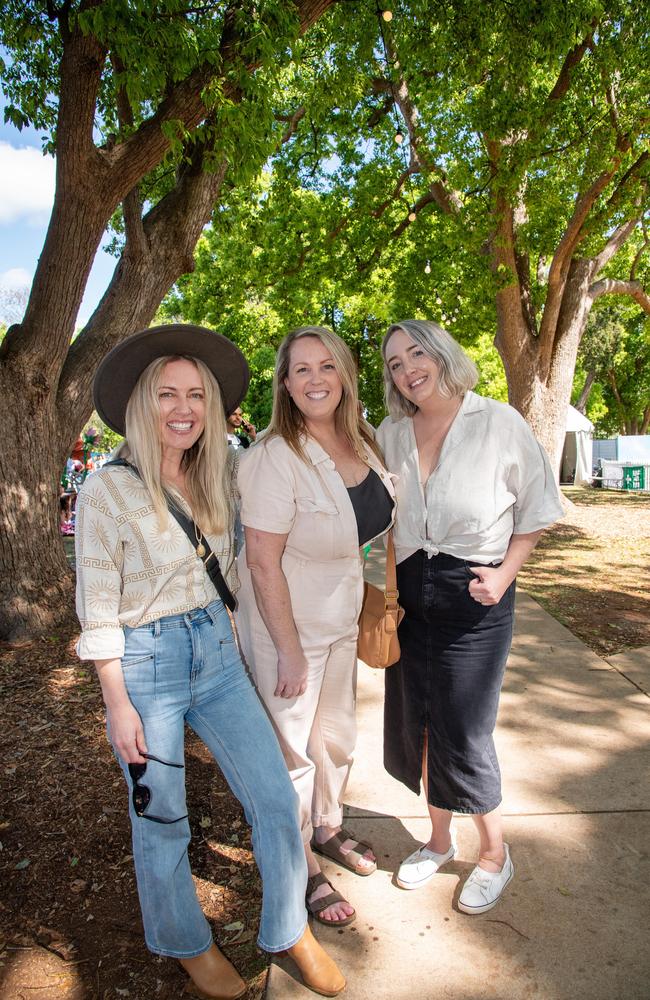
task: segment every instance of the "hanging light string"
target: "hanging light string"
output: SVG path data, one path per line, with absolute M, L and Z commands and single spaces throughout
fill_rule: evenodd
M 376 3 L 376 11 L 381 42 L 392 102 L 396 128 L 394 139 L 399 148 L 404 163 L 405 185 L 408 189 L 408 201 L 409 205 L 408 222 L 416 222 L 417 217 L 411 179 L 410 163 L 407 158 L 404 142 L 405 136 L 401 129 L 401 125 L 398 112 L 399 105 L 395 94 L 392 71 L 392 65 L 389 57 L 383 22 L 390 23 L 393 19 L 393 13 L 389 8 L 383 9 Z

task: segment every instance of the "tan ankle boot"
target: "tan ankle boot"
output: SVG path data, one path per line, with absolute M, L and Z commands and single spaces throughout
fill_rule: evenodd
M 180 963 L 192 979 L 185 987 L 185 992 L 202 1000 L 236 1000 L 246 992 L 247 986 L 234 967 L 213 943 L 207 951 L 195 957 L 179 959 Z
M 292 947 L 287 950 L 287 954 L 291 957 L 298 967 L 305 985 L 315 992 L 328 997 L 333 997 L 340 993 L 346 986 L 346 980 L 334 962 L 312 935 L 311 929 L 308 925 L 300 940 Z

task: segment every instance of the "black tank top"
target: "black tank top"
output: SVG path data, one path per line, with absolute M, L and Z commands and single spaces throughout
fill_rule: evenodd
M 391 521 L 393 506 L 393 501 L 377 473 L 371 469 L 366 477 L 359 485 L 347 488 L 354 511 L 357 523 L 360 546 L 386 530 Z

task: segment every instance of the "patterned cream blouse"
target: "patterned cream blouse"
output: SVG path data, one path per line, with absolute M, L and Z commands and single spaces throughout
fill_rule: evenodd
M 80 659 L 122 658 L 124 651 L 124 626 L 137 627 L 163 617 L 187 612 L 218 599 L 218 595 L 203 565 L 186 535 L 171 514 L 166 530 L 161 531 L 145 486 L 136 474 L 126 467 L 108 466 L 90 476 L 83 485 L 77 501 L 76 539 L 77 607 L 82 633 L 76 648 Z M 206 536 L 233 593 L 238 587 L 231 531 L 219 536 Z M 232 465 L 231 505 L 233 509 L 236 471 L 233 457 L 228 455 Z

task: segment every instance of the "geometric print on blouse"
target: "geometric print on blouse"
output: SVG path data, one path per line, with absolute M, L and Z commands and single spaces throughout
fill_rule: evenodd
M 140 479 L 127 467 L 108 466 L 89 476 L 80 491 L 77 503 L 76 552 L 77 592 L 77 612 L 83 632 L 77 649 L 82 658 L 105 658 L 123 653 L 123 626 L 137 627 L 169 615 L 182 614 L 218 599 L 216 590 L 188 538 L 170 514 L 167 528 L 161 529 L 146 490 Z M 206 536 L 232 591 L 237 591 L 239 584 L 231 541 L 232 531 Z M 236 497 L 234 481 L 235 461 L 231 455 L 230 500 L 233 509 Z M 179 496 L 176 501 L 191 513 L 183 499 Z

